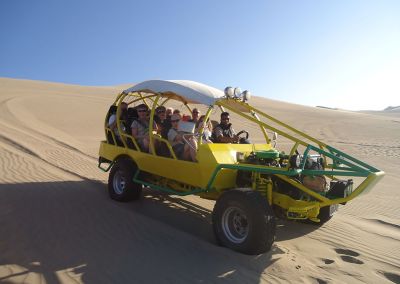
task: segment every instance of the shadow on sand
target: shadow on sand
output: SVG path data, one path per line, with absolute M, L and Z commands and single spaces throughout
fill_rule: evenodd
M 261 278 L 268 280 L 265 270 L 285 253 L 275 245 L 271 251 L 262 255 L 250 256 L 240 254 L 216 245 L 211 226 L 211 211 L 186 200 L 162 194 L 155 191 L 144 190 L 144 199 L 130 203 L 118 203 L 109 199 L 105 190 L 106 184 L 88 181 L 67 182 L 66 181 L 12 184 L 0 184 L 0 283 L 28 282 L 39 277 L 47 283 L 58 283 L 76 280 L 86 283 L 198 283 L 230 282 L 243 283 L 258 283 Z M 315 226 L 283 221 L 279 221 L 277 241 L 296 238 L 315 230 Z

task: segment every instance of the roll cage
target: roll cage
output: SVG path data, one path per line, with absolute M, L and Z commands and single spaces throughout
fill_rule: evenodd
M 353 198 L 362 192 L 372 188 L 379 180 L 383 176 L 383 172 L 335 148 L 324 143 L 315 138 L 296 129 L 238 99 L 223 97 L 215 101 L 214 105 L 209 105 L 205 115 L 205 119 L 209 118 L 214 106 L 219 107 L 222 111 L 228 110 L 237 114 L 242 117 L 259 125 L 265 140 L 268 145 L 271 141 L 266 130 L 272 131 L 292 141 L 293 145 L 288 156 L 293 156 L 297 152 L 300 146 L 304 146 L 305 149 L 301 156 L 306 158 L 312 152 L 319 154 L 323 158 L 324 170 L 311 170 L 305 169 L 306 159 L 303 159 L 298 169 L 291 169 L 288 162 L 285 171 L 280 170 L 276 175 L 287 182 L 295 185 L 300 189 L 325 205 L 332 204 L 331 200 L 315 192 L 300 184 L 295 183 L 290 177 L 297 174 L 308 175 L 323 175 L 335 180 L 337 176 L 343 176 L 362 177 L 366 179 L 348 196 L 334 202 L 345 202 Z M 173 159 L 177 158 L 169 142 L 153 132 L 154 117 L 156 108 L 163 105 L 171 99 L 180 100 L 191 113 L 192 111 L 190 105 L 178 96 L 165 93 L 158 93 L 147 90 L 142 91 L 124 92 L 119 94 L 114 103 L 117 107 L 117 118 L 121 117 L 120 116 L 121 111 L 120 104 L 127 101 L 128 105 L 139 102 L 145 103 L 150 108 L 150 155 L 157 155 L 154 145 L 154 141 L 157 140 L 166 144 Z M 133 136 L 122 131 L 122 122 L 117 119 L 117 127 L 120 134 L 125 139 L 121 139 L 124 147 L 127 148 L 127 140 L 130 139 L 138 151 L 141 151 Z M 255 168 L 252 165 L 252 169 L 261 173 L 272 173 L 276 172 L 274 168 L 269 167 Z M 226 168 L 239 169 L 244 167 L 240 165 L 219 165 L 219 169 Z M 200 129 L 198 138 L 200 145 L 202 142 L 202 136 L 204 129 Z M 106 136 L 109 131 L 114 137 L 114 134 L 107 125 L 107 121 L 105 121 Z M 276 127 L 261 120 L 260 117 L 275 124 Z

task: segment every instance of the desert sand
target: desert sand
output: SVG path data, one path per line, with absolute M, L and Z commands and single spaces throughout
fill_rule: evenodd
M 141 201 L 121 204 L 110 200 L 106 192 L 107 174 L 97 168 L 97 153 L 100 140 L 104 140 L 103 123 L 106 112 L 122 87 L 88 87 L 48 82 L 0 78 L 0 283 L 288 283 L 400 283 L 400 112 L 387 114 L 383 112 L 363 113 L 303 106 L 255 97 L 252 103 L 272 115 L 386 172 L 386 176 L 372 191 L 341 207 L 332 220 L 320 227 L 296 222 L 279 220 L 276 242 L 270 252 L 257 256 L 244 255 L 216 245 L 211 226 L 211 212 L 214 202 L 194 197 L 180 198 L 145 189 Z

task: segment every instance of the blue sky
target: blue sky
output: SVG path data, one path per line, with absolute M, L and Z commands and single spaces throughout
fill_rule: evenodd
M 58 0 L 46 1 L 0 0 L 0 77 L 20 78 L 70 83 L 84 85 L 113 85 L 138 82 L 149 79 L 186 79 L 202 82 L 222 89 L 228 85 L 249 89 L 254 95 L 311 106 L 320 105 L 354 110 L 367 109 L 382 109 L 390 105 L 400 105 L 400 1 L 376 0 L 294 1 L 218 1 L 198 0 L 142 1 Z

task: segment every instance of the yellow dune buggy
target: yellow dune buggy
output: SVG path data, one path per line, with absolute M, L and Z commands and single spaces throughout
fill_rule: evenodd
M 197 82 L 180 80 L 174 81 L 152 80 L 140 83 L 120 93 L 111 107 L 104 122 L 106 139 L 100 143 L 98 167 L 107 173 L 110 169 L 108 187 L 110 197 L 118 201 L 128 201 L 140 198 L 142 186 L 180 196 L 195 195 L 208 199 L 216 200 L 212 215 L 214 233 L 219 244 L 246 254 L 259 254 L 269 250 L 275 239 L 276 217 L 308 221 L 321 224 L 329 220 L 340 204 L 345 204 L 360 194 L 372 188 L 385 173 L 288 125 L 249 104 L 250 92 L 228 87 L 223 91 Z M 205 107 L 205 120 L 210 119 L 218 111 L 223 112 L 228 111 L 254 126 L 263 138 L 261 143 L 211 143 L 204 139 L 205 126 L 184 133 L 197 141 L 196 162 L 178 159 L 170 142 L 155 131 L 155 108 L 177 102 L 184 106 L 188 112 L 192 112 L 193 107 L 201 106 Z M 143 151 L 130 130 L 130 125 L 135 118 L 135 107 L 140 104 L 146 104 L 149 108 L 149 151 Z M 110 117 L 113 113 L 116 124 L 113 130 L 109 125 Z M 277 149 L 276 142 L 279 134 L 281 149 Z M 125 111 L 121 107 L 122 103 L 129 108 Z

